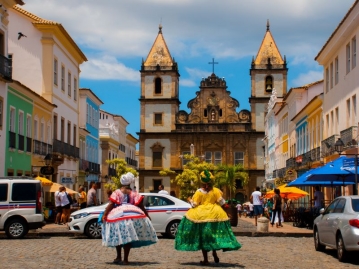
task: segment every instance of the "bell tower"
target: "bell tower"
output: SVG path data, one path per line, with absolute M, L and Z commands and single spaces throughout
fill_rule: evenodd
M 266 32 L 256 57 L 252 59 L 250 72 L 251 80 L 251 96 L 249 100 L 251 108 L 252 128 L 258 131 L 264 131 L 264 121 L 268 103 L 273 90 L 274 88 L 278 97 L 283 97 L 286 95 L 287 87 L 287 75 L 288 69 L 286 63 L 286 58 L 283 59 L 278 49 L 270 30 L 269 20 L 267 21 Z

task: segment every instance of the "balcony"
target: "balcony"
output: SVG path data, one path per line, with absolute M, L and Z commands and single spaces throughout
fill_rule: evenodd
M 12 80 L 12 60 L 5 57 L 6 56 L 0 55 L 0 77 L 1 77 L 5 80 L 11 82 Z
M 36 154 L 46 156 L 48 153 L 52 153 L 52 145 L 36 140 L 33 140 L 34 148 L 33 153 Z
M 25 143 L 24 136 L 19 134 L 18 135 L 18 150 L 23 151 L 24 151 L 25 147 Z
M 116 141 L 119 141 L 119 137 L 118 133 L 117 133 L 112 129 L 108 127 L 104 127 L 106 128 L 99 128 L 99 135 L 102 139 L 102 137 L 107 137 L 112 139 Z
M 9 148 L 15 149 L 16 147 L 16 133 L 12 132 L 13 131 L 9 131 Z
M 76 147 L 64 142 L 54 139 L 53 142 L 53 152 L 56 153 L 63 155 L 65 155 L 68 157 L 78 159 L 79 157 L 79 148 Z
M 357 147 L 358 143 L 357 141 L 358 135 L 358 128 L 357 126 L 353 126 L 353 127 L 348 128 L 340 132 L 340 137 L 344 144 L 345 149 L 348 149 L 353 147 Z
M 100 164 L 95 163 L 91 162 L 88 161 L 83 159 L 79 159 L 79 170 L 89 172 L 91 174 L 100 174 Z
M 175 132 L 201 132 L 205 133 L 210 132 L 240 132 L 251 131 L 251 124 L 235 123 L 226 124 L 220 123 L 222 124 L 176 124 L 176 128 Z
M 128 157 L 126 157 L 126 160 L 127 164 L 132 166 L 137 167 L 137 161 Z
M 332 135 L 321 142 L 322 156 L 323 157 L 330 155 L 334 152 L 334 146 L 336 141 L 338 137 L 338 135 Z

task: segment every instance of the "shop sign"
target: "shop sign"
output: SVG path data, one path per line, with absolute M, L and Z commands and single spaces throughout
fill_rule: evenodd
M 61 183 L 64 184 L 74 184 L 73 178 L 69 177 L 62 177 L 61 179 Z

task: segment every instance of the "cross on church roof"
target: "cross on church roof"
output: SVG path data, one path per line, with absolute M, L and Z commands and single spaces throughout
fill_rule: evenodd
M 210 64 L 212 64 L 212 72 L 214 75 L 214 64 L 218 64 L 218 62 L 214 62 L 214 58 L 212 58 L 212 62 L 207 63 Z

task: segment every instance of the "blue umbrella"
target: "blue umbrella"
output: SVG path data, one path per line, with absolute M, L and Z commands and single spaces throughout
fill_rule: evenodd
M 316 169 L 312 169 L 306 172 L 296 179 L 288 184 L 287 186 L 298 186 L 296 187 L 303 186 L 313 186 L 320 185 L 326 187 L 343 186 L 343 185 L 352 184 L 354 184 L 350 182 L 346 182 L 343 184 L 343 181 L 333 180 L 335 181 L 318 181 L 308 180 L 308 176 L 310 176 L 319 168 L 314 168 Z
M 305 181 L 334 183 L 335 182 L 342 182 L 341 186 L 342 185 L 355 184 L 355 171 L 356 167 L 355 165 L 354 158 L 350 158 L 342 156 L 334 160 L 321 167 L 316 168 L 309 171 L 310 172 L 306 177 Z

